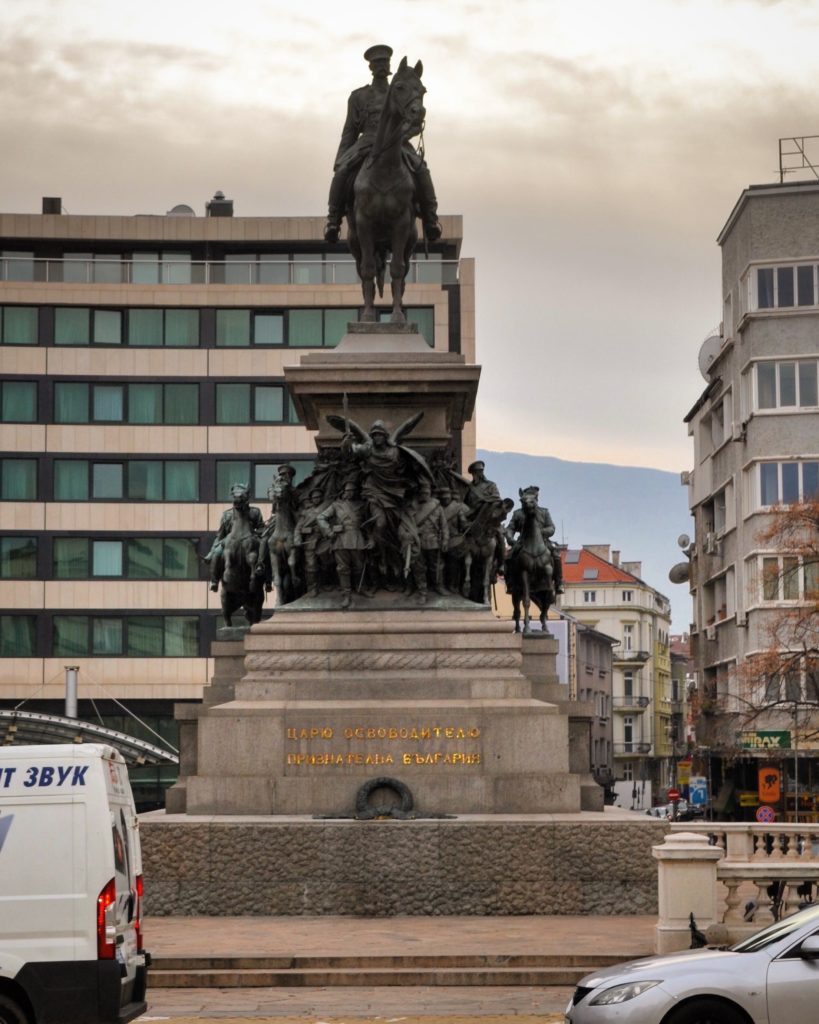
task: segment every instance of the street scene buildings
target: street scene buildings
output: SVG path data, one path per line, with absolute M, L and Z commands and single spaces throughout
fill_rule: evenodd
M 781 793 L 774 802 L 777 814 L 788 820 L 816 820 L 817 802 L 817 597 L 816 520 L 809 515 L 819 495 L 819 405 L 817 394 L 819 307 L 819 184 L 808 181 L 770 186 L 751 186 L 742 193 L 721 232 L 723 316 L 720 330 L 703 344 L 699 365 L 708 384 L 686 418 L 694 449 L 693 470 L 684 475 L 696 532 L 689 559 L 693 611 L 692 643 L 696 669 L 695 714 L 696 742 L 700 770 L 712 774 L 716 815 L 752 817 L 761 801 L 758 769 L 768 766 L 782 773 Z

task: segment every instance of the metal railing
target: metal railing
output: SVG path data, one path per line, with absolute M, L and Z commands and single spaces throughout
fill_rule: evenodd
M 615 755 L 648 755 L 651 751 L 651 743 L 647 741 L 629 741 L 627 742 L 617 742 L 613 743 L 613 751 Z
M 104 258 L 74 259 L 41 259 L 22 254 L 5 254 L 0 257 L 0 282 L 28 282 L 85 284 L 210 285 L 280 285 L 359 284 L 353 259 L 325 260 L 297 260 L 197 261 L 165 258 L 154 260 Z M 459 276 L 459 260 L 411 260 L 407 281 L 411 284 L 456 284 Z
M 643 710 L 649 706 L 651 698 L 644 696 L 620 695 L 616 695 L 612 697 L 613 707 L 616 709 L 630 709 Z

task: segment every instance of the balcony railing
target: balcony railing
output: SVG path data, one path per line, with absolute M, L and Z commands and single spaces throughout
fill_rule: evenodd
M 211 285 L 276 285 L 359 284 L 353 259 L 321 260 L 260 259 L 256 260 L 198 261 L 165 258 L 153 260 L 95 258 L 91 259 L 46 259 L 7 255 L 0 258 L 0 282 L 28 282 L 84 284 Z M 412 260 L 406 283 L 415 284 L 457 284 L 460 263 L 456 260 Z
M 615 755 L 644 756 L 650 753 L 652 744 L 646 741 L 630 741 L 628 742 L 615 742 L 613 745 L 613 751 Z
M 616 695 L 612 697 L 613 706 L 615 710 L 644 711 L 648 706 L 651 700 L 648 696 Z
M 651 655 L 649 651 L 627 649 L 623 649 L 622 646 L 615 646 L 612 650 L 613 662 L 644 662 L 648 660 Z

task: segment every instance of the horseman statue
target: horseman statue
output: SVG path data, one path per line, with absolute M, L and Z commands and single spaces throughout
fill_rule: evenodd
M 341 223 L 351 199 L 352 184 L 365 159 L 372 149 L 389 86 L 391 47 L 379 44 L 370 47 L 364 54 L 373 77 L 372 83 L 355 90 L 349 95 L 346 119 L 336 157 L 328 204 L 328 216 L 324 234 L 328 243 L 338 242 Z M 425 235 L 429 241 L 435 241 L 442 235 L 437 216 L 437 201 L 430 173 L 422 154 L 415 151 L 407 138 L 402 140 L 402 155 L 415 182 L 415 201 L 423 223 Z
M 257 573 L 264 520 L 260 509 L 249 504 L 249 485 L 235 482 L 231 487 L 232 506 L 223 512 L 218 532 L 204 561 L 210 564 L 210 589 L 217 592 L 221 582 L 221 601 L 225 625 L 232 626 L 232 616 L 239 608 L 243 608 L 248 622 L 252 624 L 260 621 L 264 595 L 263 582 Z
M 383 295 L 385 275 L 389 266 L 392 294 L 391 323 L 406 323 L 402 300 L 411 257 L 418 240 L 416 217 L 421 216 L 427 241 L 435 241 L 442 235 L 437 216 L 437 202 L 429 171 L 422 155 L 408 141 L 423 132 L 425 113 L 423 103 L 422 62 L 410 67 L 404 57 L 389 84 L 391 48 L 381 45 L 369 48 L 365 55 L 373 74 L 373 83 L 352 92 L 331 185 L 325 238 L 330 244 L 338 241 L 342 217 L 347 216 L 349 245 L 362 285 L 363 300 L 362 322 L 376 322 L 375 293 Z
M 524 614 L 523 633 L 530 634 L 530 602 L 534 601 L 540 612 L 541 635 L 550 636 L 546 625 L 549 606 L 555 602 L 560 562 L 559 554 L 550 539 L 556 528 L 548 511 L 538 505 L 539 488 L 534 487 L 519 490 L 521 505 L 514 513 L 505 531 L 506 539 L 511 546 L 506 563 L 505 575 L 508 589 L 512 597 L 515 631 L 520 630 L 521 606 Z

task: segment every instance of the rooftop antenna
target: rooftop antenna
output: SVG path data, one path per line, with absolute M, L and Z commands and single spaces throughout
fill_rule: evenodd
M 819 179 L 819 134 L 810 136 L 779 138 L 779 166 L 780 184 L 784 183 L 786 174 L 798 174 L 806 171 L 805 177 Z

